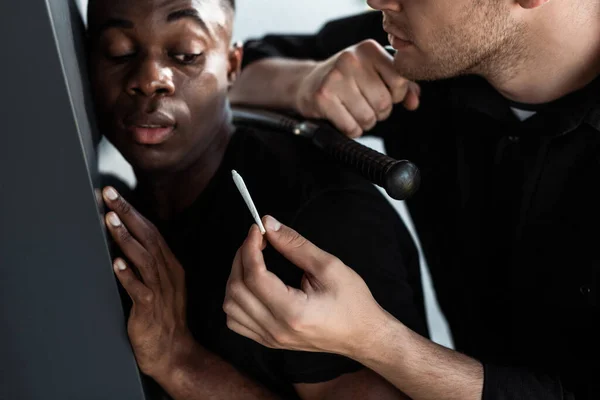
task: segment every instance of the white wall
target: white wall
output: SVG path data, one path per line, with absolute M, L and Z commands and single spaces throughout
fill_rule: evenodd
M 357 13 L 369 8 L 364 0 L 304 0 L 298 1 L 286 0 L 236 0 L 237 10 L 234 33 L 234 39 L 239 40 L 261 36 L 269 32 L 304 33 L 314 32 L 326 21 L 342 16 Z
M 234 31 L 234 40 L 242 40 L 259 37 L 270 32 L 301 33 L 310 33 L 316 31 L 326 21 L 338 17 L 357 13 L 368 8 L 363 0 L 302 0 L 298 1 L 268 0 L 237 0 L 236 24 Z M 452 342 L 446 322 L 440 312 L 431 283 L 426 262 L 421 256 L 424 289 L 428 320 L 433 340 L 448 347 L 453 347 Z M 99 166 L 101 171 L 116 174 L 129 183 L 133 185 L 136 180 L 130 167 L 115 149 L 104 140 L 100 147 Z M 416 238 L 412 222 L 403 203 L 390 198 L 382 191 L 396 209 L 407 225 L 412 234 Z M 380 139 L 368 138 L 359 141 L 377 150 L 384 151 Z M 77 0 L 82 10 L 86 8 L 87 0 Z

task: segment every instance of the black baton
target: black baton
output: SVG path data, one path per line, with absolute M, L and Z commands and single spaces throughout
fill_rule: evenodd
M 286 131 L 311 140 L 313 144 L 342 164 L 353 168 L 368 180 L 385 189 L 389 196 L 398 200 L 404 200 L 410 197 L 418 190 L 420 183 L 420 172 L 414 164 L 406 160 L 396 160 L 359 143 L 343 135 L 328 123 L 324 121 L 301 121 L 289 116 L 274 112 L 260 109 L 232 106 L 234 123 L 239 123 Z

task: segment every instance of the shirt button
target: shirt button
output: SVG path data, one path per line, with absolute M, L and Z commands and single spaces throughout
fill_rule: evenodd
M 590 295 L 591 293 L 591 288 L 589 286 L 585 285 L 584 285 L 580 287 L 580 291 L 583 296 L 586 297 Z
M 582 285 L 580 288 L 580 292 L 583 298 L 584 302 L 585 302 L 590 306 L 596 307 L 597 303 L 596 302 L 595 290 L 590 287 L 590 286 L 586 284 L 587 285 Z

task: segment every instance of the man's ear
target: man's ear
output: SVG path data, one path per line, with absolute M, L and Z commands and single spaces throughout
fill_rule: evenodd
M 230 87 L 234 84 L 241 71 L 243 55 L 243 44 L 240 42 L 235 42 L 229 51 L 228 62 L 228 82 Z
M 517 0 L 521 7 L 527 9 L 531 9 L 539 7 L 550 1 L 551 0 Z

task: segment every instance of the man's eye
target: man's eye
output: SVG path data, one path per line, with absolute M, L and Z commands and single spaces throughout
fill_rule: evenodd
M 127 61 L 135 57 L 135 53 L 126 53 L 128 54 L 113 55 L 109 55 L 108 58 L 113 61 L 118 63 L 122 63 Z
M 202 53 L 193 54 L 187 53 L 179 53 L 177 54 L 173 54 L 172 56 L 179 62 L 183 64 L 193 64 L 201 55 L 202 57 Z

